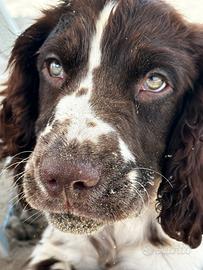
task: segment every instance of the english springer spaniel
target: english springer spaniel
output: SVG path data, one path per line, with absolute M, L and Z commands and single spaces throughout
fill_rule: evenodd
M 203 225 L 203 27 L 186 22 L 172 7 L 158 0 L 65 0 L 58 6 L 45 11 L 43 16 L 17 39 L 10 60 L 11 73 L 4 94 L 0 116 L 1 159 L 13 155 L 13 164 L 18 163 L 15 167 L 16 182 L 19 192 L 24 194 L 23 202 L 40 211 L 46 216 L 49 224 L 25 268 L 37 270 L 103 270 L 203 270 L 203 245 L 202 241 Z M 18 177 L 21 172 L 25 177 Z

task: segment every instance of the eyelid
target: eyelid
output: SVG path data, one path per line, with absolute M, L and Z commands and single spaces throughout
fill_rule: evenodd
M 140 80 L 137 85 L 135 95 L 134 93 L 134 98 L 142 102 L 151 102 L 158 99 L 173 93 L 174 89 L 174 87 L 171 78 L 168 73 L 162 70 L 163 69 L 155 68 L 157 69 L 153 69 L 145 74 Z M 143 89 L 143 85 L 146 81 L 146 79 L 155 74 L 164 77 L 164 81 L 166 85 L 165 85 L 164 89 L 157 91 L 153 91 L 145 90 Z
M 59 57 L 54 54 L 50 54 L 46 56 L 43 63 L 43 68 L 45 64 L 47 69 L 49 67 L 47 66 L 51 64 L 51 62 L 56 61 L 62 66 L 63 70 L 64 70 L 62 62 Z
M 54 58 L 49 58 L 45 60 L 44 63 L 47 69 L 51 64 L 51 63 L 55 62 L 59 63 L 63 70 L 63 66 L 62 63 L 58 60 Z
M 62 65 L 62 61 L 60 60 L 60 56 L 59 58 L 56 54 L 53 53 L 48 54 L 45 58 L 44 61 L 51 60 L 56 60 L 60 62 Z
M 146 74 L 145 78 L 149 77 L 150 76 L 158 75 L 163 78 L 163 79 L 167 84 L 168 85 L 173 88 L 173 84 L 171 79 L 168 73 L 169 72 L 164 71 L 163 69 L 157 68 L 158 69 L 154 69 Z
M 163 85 L 156 89 L 153 89 L 149 90 L 151 89 L 146 89 L 148 87 L 146 86 L 146 88 L 145 88 L 145 84 L 146 85 L 147 83 L 145 79 L 143 84 L 145 89 L 143 89 L 144 90 L 150 92 L 158 93 L 159 92 L 163 91 L 168 85 L 168 84 L 164 79 L 163 81 Z
M 166 84 L 166 88 L 167 86 L 173 89 L 174 87 L 172 81 L 169 76 L 167 72 L 166 72 L 161 69 L 157 68 L 158 69 L 154 69 L 148 72 L 143 78 L 140 82 L 140 85 L 143 85 L 150 76 L 158 76 L 162 77 L 163 80 Z M 150 91 L 155 93 L 157 92 L 155 91 Z M 163 91 L 162 89 L 161 91 Z
M 56 60 L 63 66 L 62 62 L 59 56 L 58 56 L 54 53 L 49 53 L 45 55 L 46 54 L 39 51 L 38 54 L 37 59 L 38 57 L 37 63 L 38 61 L 37 65 L 39 70 L 43 70 L 45 67 L 45 63 L 52 60 Z
M 63 65 L 60 59 L 56 54 L 51 53 L 49 54 L 45 54 L 47 55 L 43 57 L 42 56 L 40 60 L 39 58 L 38 64 L 38 68 L 40 68 L 41 73 L 47 82 L 49 84 L 53 86 L 53 87 L 58 89 L 62 87 L 63 84 L 67 81 L 68 77 L 65 71 L 64 70 Z M 50 75 L 49 69 L 49 65 L 50 65 L 52 61 L 56 61 L 59 62 L 62 67 L 63 71 L 63 77 L 54 77 Z
M 59 57 L 55 54 L 54 53 L 50 53 L 49 55 L 48 53 L 44 59 L 42 70 L 45 69 L 46 69 L 49 74 L 49 76 L 53 79 L 57 80 L 61 79 L 65 79 L 65 74 L 66 74 L 64 70 L 64 68 L 62 62 Z M 62 77 L 52 76 L 51 77 L 50 71 L 50 67 L 52 62 L 59 62 L 57 63 L 61 66 L 63 75 Z

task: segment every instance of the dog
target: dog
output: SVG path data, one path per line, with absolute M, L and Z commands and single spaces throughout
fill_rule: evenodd
M 156 0 L 66 0 L 57 6 L 44 11 L 43 16 L 18 37 L 13 49 L 9 64 L 11 69 L 10 77 L 3 93 L 4 97 L 1 108 L 0 117 L 1 159 L 12 155 L 13 164 L 16 185 L 20 194 L 25 194 L 21 202 L 43 213 L 49 224 L 24 269 L 97 270 L 105 269 L 114 270 L 184 270 L 203 270 L 203 246 L 202 242 L 203 222 L 203 32 L 202 26 L 187 22 L 169 5 L 164 2 Z

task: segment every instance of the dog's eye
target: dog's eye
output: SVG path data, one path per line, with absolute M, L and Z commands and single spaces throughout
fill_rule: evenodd
M 165 89 L 167 85 L 165 78 L 161 75 L 157 74 L 152 74 L 148 76 L 145 80 L 143 84 L 142 90 L 154 92 L 159 92 Z
M 64 71 L 62 65 L 59 60 L 55 59 L 51 59 L 47 61 L 47 66 L 49 73 L 50 76 L 56 78 L 63 78 L 64 76 Z

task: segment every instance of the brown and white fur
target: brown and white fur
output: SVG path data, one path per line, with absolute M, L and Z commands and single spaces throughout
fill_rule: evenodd
M 94 270 L 98 269 L 125 270 L 199 270 L 203 269 L 203 246 L 202 242 L 203 220 L 203 81 L 203 28 L 184 21 L 175 10 L 163 2 L 155 0 L 74 0 L 65 1 L 58 6 L 44 12 L 44 16 L 22 34 L 17 40 L 13 50 L 10 62 L 12 69 L 0 115 L 1 157 L 14 156 L 13 162 L 22 161 L 15 169 L 16 176 L 24 170 L 24 178 L 16 181 L 18 186 L 30 206 L 42 212 L 47 218 L 49 225 L 39 243 L 36 247 L 25 269 Z M 147 79 L 158 74 L 163 79 L 165 87 L 159 91 L 145 89 Z M 54 76 L 49 72 L 53 62 L 62 67 L 60 76 Z

